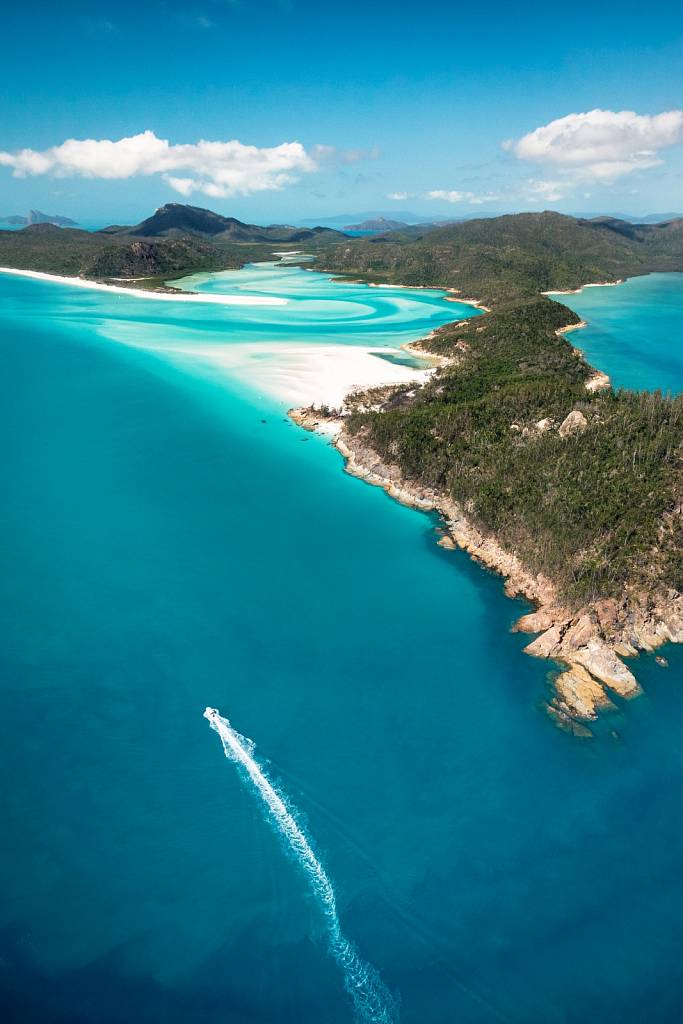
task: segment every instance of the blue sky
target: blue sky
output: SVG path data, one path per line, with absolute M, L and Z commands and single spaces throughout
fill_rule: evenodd
M 191 202 L 253 221 L 282 221 L 375 209 L 453 217 L 502 210 L 553 208 L 568 211 L 666 212 L 683 209 L 683 13 L 674 3 L 571 4 L 564 17 L 531 3 L 447 4 L 355 3 L 323 5 L 294 0 L 199 0 L 195 2 L 67 3 L 16 5 L 4 14 L 0 95 L 0 215 L 35 207 L 89 221 L 132 221 L 167 201 Z M 94 141 L 90 148 L 59 149 L 69 139 Z M 229 149 L 199 147 L 201 141 L 240 143 Z M 105 141 L 138 139 L 113 149 Z

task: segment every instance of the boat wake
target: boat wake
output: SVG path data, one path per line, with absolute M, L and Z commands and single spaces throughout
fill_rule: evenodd
M 342 933 L 337 911 L 335 893 L 331 882 L 285 798 L 272 783 L 253 755 L 254 745 L 252 741 L 240 735 L 217 710 L 207 707 L 204 715 L 221 740 L 225 756 L 236 764 L 243 779 L 252 785 L 265 806 L 269 823 L 286 844 L 305 874 L 315 897 L 324 915 L 330 952 L 343 972 L 345 988 L 352 1000 L 357 1019 L 365 1024 L 393 1024 L 398 1018 L 397 1004 L 374 968 L 360 958 L 354 945 Z

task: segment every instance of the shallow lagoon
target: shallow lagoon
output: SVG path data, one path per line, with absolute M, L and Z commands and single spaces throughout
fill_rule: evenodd
M 300 270 L 287 281 L 273 268 L 265 292 L 298 291 L 304 308 L 177 307 L 11 278 L 1 278 L 3 367 L 0 408 L 4 454 L 0 604 L 4 626 L 0 656 L 4 842 L 0 850 L 2 961 L 0 1000 L 6 1020 L 28 1022 L 342 1024 L 352 1017 L 339 972 L 326 951 L 320 914 L 295 863 L 288 858 L 201 715 L 206 703 L 216 706 L 248 737 L 299 810 L 336 889 L 342 927 L 399 998 L 405 1024 L 605 1021 L 670 1023 L 683 1000 L 679 955 L 682 913 L 683 651 L 669 650 L 669 671 L 643 658 L 637 668 L 646 695 L 605 719 L 594 741 L 580 742 L 555 729 L 541 708 L 549 666 L 521 654 L 524 639 L 507 631 L 523 607 L 504 598 L 500 581 L 459 554 L 436 548 L 433 520 L 344 475 L 338 453 L 285 420 L 285 405 L 240 363 L 238 370 L 173 347 L 220 346 L 245 336 L 277 345 L 287 334 L 353 344 L 410 341 L 455 315 L 436 293 L 397 292 L 328 283 Z M 326 298 L 355 308 L 310 311 Z

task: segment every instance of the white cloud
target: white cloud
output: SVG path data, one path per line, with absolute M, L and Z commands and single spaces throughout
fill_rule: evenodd
M 442 200 L 451 203 L 457 203 L 467 199 L 473 193 L 468 193 L 456 190 L 433 190 L 429 191 L 425 194 L 425 198 L 432 200 Z
M 316 159 L 322 161 L 335 159 L 336 151 L 336 147 L 324 144 L 316 144 L 313 151 Z
M 424 198 L 430 200 L 440 200 L 455 204 L 465 202 L 471 205 L 481 205 L 491 202 L 498 201 L 502 196 L 498 193 L 490 193 L 478 194 L 470 191 L 450 190 L 441 190 L 431 190 L 424 194 Z
M 165 180 L 175 191 L 188 198 L 195 189 L 195 181 L 191 178 L 181 178 L 169 175 L 165 175 Z
M 486 203 L 498 201 L 503 198 L 501 194 L 492 192 L 480 194 L 471 191 L 437 189 L 424 192 L 397 191 L 388 193 L 387 198 L 394 201 L 401 201 L 417 199 L 442 201 L 454 204 L 465 203 L 472 205 L 482 205 Z
M 346 165 L 354 164 L 361 161 L 368 160 L 375 160 L 379 158 L 380 152 L 378 147 L 374 146 L 369 149 L 356 148 L 348 149 L 340 149 L 334 146 L 322 144 L 317 144 L 313 149 L 313 155 L 317 160 L 331 162 Z
M 0 151 L 0 166 L 11 167 L 15 177 L 49 174 L 58 178 L 77 176 L 112 180 L 161 174 L 170 186 L 185 197 L 196 191 L 215 198 L 243 195 L 266 190 L 277 190 L 296 182 L 300 174 L 317 171 L 317 163 L 300 142 L 287 142 L 269 149 L 246 145 L 238 141 L 215 142 L 202 140 L 194 144 L 173 145 L 148 130 L 134 136 L 117 140 L 70 139 L 58 146 L 42 151 L 24 149 L 12 153 Z M 173 172 L 186 172 L 179 177 Z
M 525 189 L 527 197 L 532 200 L 539 200 L 551 202 L 555 202 L 561 200 L 565 197 L 568 188 L 571 188 L 571 183 L 566 181 L 530 179 L 525 184 Z
M 596 109 L 585 113 L 573 113 L 542 126 L 516 140 L 507 140 L 502 146 L 522 160 L 555 166 L 562 172 L 570 175 L 576 180 L 589 179 L 609 183 L 624 175 L 661 164 L 660 151 L 683 141 L 683 110 L 672 110 L 655 115 L 640 115 L 632 111 L 613 111 Z

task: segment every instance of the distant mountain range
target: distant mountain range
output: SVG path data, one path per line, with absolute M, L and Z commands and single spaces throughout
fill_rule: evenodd
M 298 223 L 303 226 L 313 226 L 322 225 L 343 230 L 345 226 L 375 220 L 393 220 L 397 211 L 382 211 L 373 210 L 312 218 L 303 218 Z M 430 223 L 434 218 L 419 215 L 400 209 L 401 223 L 410 225 Z
M 27 216 L 19 215 L 11 215 L 0 218 L 0 222 L 15 225 L 23 225 L 25 226 L 44 223 L 60 226 L 77 226 L 78 222 L 63 216 L 46 214 L 39 210 L 31 209 Z
M 170 203 L 158 208 L 152 216 L 133 226 L 114 225 L 103 229 L 100 233 L 116 236 L 140 237 L 147 238 L 192 236 L 218 242 L 275 243 L 298 243 L 336 236 L 342 237 L 338 231 L 317 225 L 311 228 L 305 228 L 288 225 L 271 225 L 264 227 L 245 223 L 231 217 L 226 217 L 206 209 L 182 204 Z
M 432 217 L 401 210 L 400 221 L 394 221 L 395 211 L 366 211 L 358 213 L 323 216 L 313 219 L 302 218 L 298 223 L 304 226 L 322 225 L 348 231 L 375 230 L 361 226 L 370 222 L 381 221 L 400 223 L 401 227 L 410 226 L 418 226 L 425 227 L 429 225 L 443 226 L 447 224 L 461 223 L 470 220 L 494 219 L 511 214 L 499 211 L 479 211 L 450 217 Z M 639 216 L 617 212 L 593 211 L 591 212 L 576 212 L 567 215 L 580 219 L 591 220 L 602 217 L 608 217 L 632 223 L 647 224 L 661 223 L 683 217 L 683 213 L 666 212 Z M 399 230 L 400 228 L 385 228 L 378 230 Z
M 576 218 L 596 221 L 599 220 L 616 220 L 623 221 L 634 224 L 658 224 L 680 219 L 683 217 L 683 213 L 669 212 L 643 215 L 643 216 L 638 215 L 626 214 L 618 212 L 609 213 L 599 212 L 581 212 L 570 214 Z
M 345 225 L 344 230 L 366 232 L 385 232 L 402 229 L 409 226 L 407 222 L 400 221 L 389 219 L 382 217 L 369 219 L 357 224 Z
M 605 280 L 657 270 L 679 270 L 683 253 L 683 218 L 640 224 L 616 217 L 579 218 L 548 212 L 406 226 L 398 230 L 370 231 L 355 238 L 327 227 L 304 228 L 287 225 L 254 226 L 201 208 L 174 203 L 160 207 L 152 216 L 133 226 L 113 226 L 94 232 L 42 222 L 25 225 L 21 230 L 0 230 L 0 265 L 101 279 L 145 277 L 166 280 L 199 270 L 212 271 L 238 267 L 249 261 L 272 258 L 281 247 L 305 248 L 317 257 L 317 268 L 371 281 L 456 288 L 491 305 L 554 288 L 574 287 L 583 280 Z M 382 228 L 392 224 L 390 218 L 382 218 Z
M 494 219 L 506 214 L 478 211 L 474 213 L 451 217 L 430 217 L 401 210 L 400 219 L 396 219 L 390 211 L 371 211 L 303 219 L 296 224 L 259 226 L 221 215 L 206 209 L 170 202 L 159 208 L 152 216 L 133 226 L 116 224 L 99 229 L 100 233 L 111 235 L 126 235 L 136 237 L 177 237 L 191 235 L 209 240 L 232 242 L 265 243 L 273 242 L 296 243 L 328 238 L 332 241 L 336 233 L 345 231 L 381 233 L 418 228 L 442 227 L 475 219 Z M 618 220 L 627 223 L 649 225 L 680 219 L 683 214 L 674 212 L 655 213 L 639 216 L 617 212 L 608 213 L 593 211 L 572 214 L 576 219 L 597 220 Z M 61 227 L 79 227 L 79 222 L 59 214 L 52 215 L 32 208 L 27 215 L 8 215 L 0 218 L 0 224 L 7 224 L 15 228 L 49 223 Z
M 633 218 L 634 222 L 650 224 L 666 222 L 683 218 L 683 213 L 677 212 L 670 213 L 658 214 L 649 214 L 642 218 L 637 219 Z

